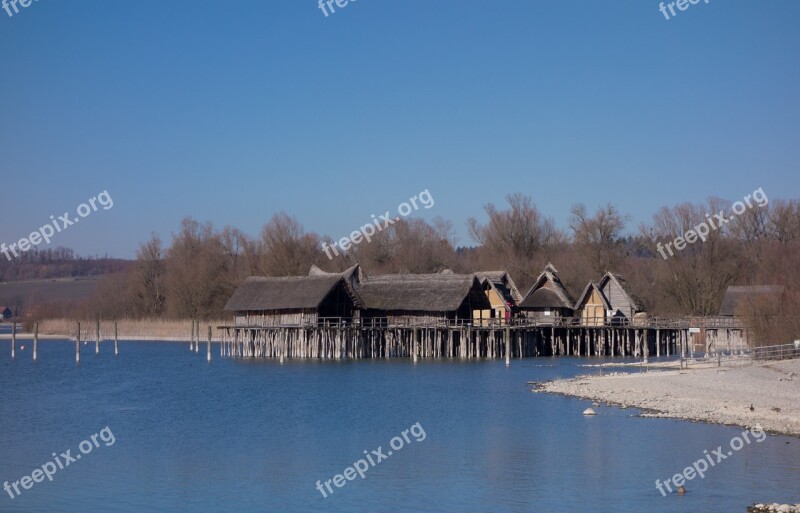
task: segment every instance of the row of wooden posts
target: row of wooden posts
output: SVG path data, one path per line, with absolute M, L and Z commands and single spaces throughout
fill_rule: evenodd
M 190 351 L 199 352 L 200 336 L 200 321 L 192 321 L 190 345 Z M 207 335 L 207 361 L 211 362 L 212 356 L 212 328 L 209 324 Z
M 466 327 L 446 328 L 424 327 L 368 328 L 348 326 L 342 327 L 252 327 L 223 326 L 220 351 L 222 356 L 249 358 L 303 358 L 337 359 L 344 358 L 377 358 L 410 357 L 415 361 L 420 358 L 505 358 L 507 363 L 514 357 L 557 356 L 629 356 L 640 357 L 647 361 L 649 356 L 694 353 L 688 329 L 666 329 L 599 327 L 569 328 L 543 327 L 512 327 L 498 328 Z
M 646 361 L 653 347 L 656 356 L 679 353 L 683 356 L 694 351 L 687 329 L 668 329 L 588 327 L 580 328 L 532 327 L 508 327 L 503 328 L 461 327 L 442 328 L 428 327 L 373 328 L 353 327 L 256 327 L 222 326 L 221 330 L 220 355 L 224 357 L 260 358 L 314 358 L 328 359 L 351 358 L 381 358 L 408 357 L 415 361 L 419 358 L 505 358 L 507 364 L 512 357 L 551 356 L 627 356 L 642 357 Z M 198 354 L 201 341 L 200 320 L 191 322 L 190 350 Z M 39 324 L 34 322 L 33 345 L 33 360 L 38 361 Z M 75 359 L 80 363 L 81 323 L 76 322 Z M 212 359 L 212 326 L 207 327 L 207 361 Z M 99 355 L 101 336 L 99 319 L 95 325 L 95 353 Z M 118 324 L 114 321 L 114 355 L 119 355 Z M 11 356 L 16 359 L 16 322 L 12 328 Z
M 200 321 L 192 321 L 191 326 L 190 350 L 199 352 L 200 338 Z M 80 363 L 81 353 L 80 345 L 81 343 L 81 323 L 76 321 L 75 350 L 75 357 L 76 363 Z M 38 361 L 39 327 L 39 323 L 35 321 L 33 333 L 33 362 Z M 12 321 L 11 348 L 11 358 L 16 360 L 17 346 L 17 323 Z M 95 325 L 95 353 L 99 355 L 100 351 L 101 333 L 100 329 L 101 325 L 99 319 Z M 117 321 L 114 321 L 114 355 L 119 356 L 119 333 Z M 207 360 L 211 362 L 212 327 L 208 325 L 207 348 Z
M 81 323 L 77 321 L 76 326 L 75 349 L 75 355 L 76 363 L 80 363 L 81 352 L 80 348 L 81 338 Z M 33 333 L 33 349 L 32 356 L 34 362 L 38 361 L 39 322 L 35 322 Z M 11 354 L 11 358 L 16 359 L 16 353 L 17 323 L 12 321 Z M 119 356 L 119 349 L 118 326 L 116 320 L 114 323 L 114 355 Z M 95 353 L 99 355 L 100 349 L 100 321 L 96 321 Z

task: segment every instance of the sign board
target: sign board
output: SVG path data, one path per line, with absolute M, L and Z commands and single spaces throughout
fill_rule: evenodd
M 689 328 L 689 333 L 700 333 L 700 328 Z

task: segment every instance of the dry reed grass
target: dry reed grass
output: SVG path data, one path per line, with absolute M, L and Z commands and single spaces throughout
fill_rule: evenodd
M 182 341 L 189 342 L 191 335 L 192 325 L 190 320 L 172 320 L 150 319 L 135 320 L 131 319 L 122 319 L 117 321 L 119 339 L 125 340 Z M 77 321 L 70 319 L 49 319 L 39 321 L 39 335 L 62 336 L 69 338 L 74 338 L 77 332 Z M 212 326 L 212 337 L 214 341 L 219 341 L 220 335 L 216 327 L 228 323 L 222 320 L 200 321 L 200 342 L 206 341 L 208 334 L 208 326 Z M 85 320 L 80 322 L 81 340 L 95 340 L 96 320 Z M 101 340 L 114 339 L 114 321 L 101 321 L 100 326 Z

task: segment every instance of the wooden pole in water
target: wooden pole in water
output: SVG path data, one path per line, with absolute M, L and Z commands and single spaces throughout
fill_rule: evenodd
M 99 350 L 100 340 L 100 321 L 101 320 L 97 319 L 96 324 L 96 339 L 95 350 L 96 354 L 99 354 L 100 348 Z
M 38 331 L 39 327 L 38 322 L 34 322 L 34 329 L 33 352 L 33 360 L 35 363 L 38 359 Z
M 13 359 L 15 358 L 16 348 L 16 320 L 12 321 L 12 332 L 11 353 L 11 358 Z
M 80 322 L 77 322 L 76 346 L 76 363 L 80 363 Z
M 212 336 L 212 328 L 209 324 L 208 328 L 208 332 L 207 357 L 207 361 L 211 363 L 212 354 L 211 356 Z
M 119 352 L 118 339 L 118 321 L 114 321 L 114 352 L 115 356 L 118 356 Z
M 506 360 L 506 366 L 510 366 L 511 350 L 511 331 L 509 327 L 505 327 L 505 332 Z
M 195 353 L 199 353 L 199 336 L 200 323 L 198 319 L 196 322 L 196 330 L 195 349 Z
M 193 349 L 194 341 L 194 331 L 195 327 L 194 320 L 191 321 L 191 326 L 190 345 L 190 351 L 194 350 Z

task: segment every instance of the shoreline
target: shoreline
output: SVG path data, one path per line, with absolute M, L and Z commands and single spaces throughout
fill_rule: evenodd
M 645 418 L 668 418 L 749 428 L 758 424 L 767 432 L 800 437 L 800 360 L 769 361 L 747 366 L 724 367 L 697 365 L 686 369 L 662 370 L 643 373 L 626 373 L 618 372 L 602 375 L 585 375 L 535 384 L 533 391 L 595 401 L 622 408 L 635 408 L 643 411 L 639 416 Z

